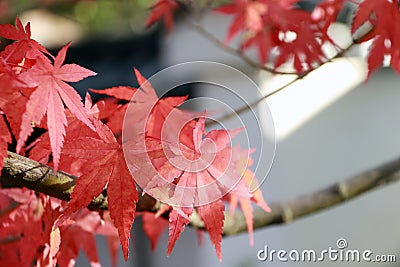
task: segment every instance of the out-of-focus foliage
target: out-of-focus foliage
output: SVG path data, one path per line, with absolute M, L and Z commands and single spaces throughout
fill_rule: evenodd
M 123 35 L 142 32 L 144 29 L 144 22 L 148 13 L 149 9 L 154 2 L 153 0 L 0 0 L 0 23 L 9 22 L 13 23 L 15 16 L 21 16 L 26 12 L 39 9 L 44 10 L 50 13 L 67 18 L 78 23 L 85 33 L 85 38 L 89 37 L 98 36 L 104 33 L 118 35 Z

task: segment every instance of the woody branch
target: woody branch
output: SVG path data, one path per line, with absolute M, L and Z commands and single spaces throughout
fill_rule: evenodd
M 273 203 L 270 206 L 273 212 L 267 213 L 259 208 L 254 211 L 254 229 L 264 228 L 270 225 L 289 223 L 297 219 L 337 205 L 351 200 L 374 189 L 376 189 L 384 185 L 388 185 L 396 181 L 400 180 L 400 157 L 375 168 L 357 175 L 335 183 L 327 187 L 287 201 L 281 201 Z M 54 173 L 52 168 L 17 154 L 10 152 L 5 160 L 3 170 L 0 177 L 2 185 L 6 187 L 23 187 L 55 197 L 65 201 L 69 201 L 71 193 L 74 187 L 77 177 L 60 171 Z M 225 215 L 224 236 L 229 236 L 238 234 L 247 231 L 246 221 L 242 212 L 236 211 L 233 216 Z M 140 196 L 137 208 L 138 211 L 155 211 L 158 205 L 156 200 L 147 195 Z M 103 192 L 91 202 L 88 208 L 95 210 L 108 210 L 108 204 L 106 192 Z M 201 229 L 204 227 L 202 222 L 196 219 L 191 221 L 191 226 Z

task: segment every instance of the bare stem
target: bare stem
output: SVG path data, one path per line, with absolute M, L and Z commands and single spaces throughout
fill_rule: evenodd
M 279 71 L 275 70 L 274 68 L 263 65 L 255 61 L 245 54 L 241 49 L 235 48 L 222 41 L 214 35 L 206 30 L 204 27 L 197 23 L 189 22 L 188 21 L 188 25 L 193 28 L 202 35 L 209 40 L 216 46 L 221 48 L 227 52 L 234 55 L 239 57 L 240 58 L 250 66 L 259 69 L 267 71 L 274 74 L 289 75 L 293 75 L 297 74 L 296 72 L 292 71 L 293 72 Z

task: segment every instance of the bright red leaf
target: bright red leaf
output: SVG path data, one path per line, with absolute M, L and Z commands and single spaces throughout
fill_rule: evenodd
M 0 173 L 2 169 L 4 164 L 4 160 L 7 156 L 7 147 L 8 147 L 7 143 L 11 143 L 11 136 L 6 123 L 3 115 L 0 115 Z
M 225 208 L 224 204 L 221 199 L 214 202 L 206 205 L 197 207 L 197 211 L 204 222 L 206 230 L 207 230 L 210 236 L 211 241 L 214 245 L 217 252 L 218 260 L 222 261 L 221 245 L 224 221 L 225 218 L 224 213 Z
M 93 89 L 89 89 L 89 90 L 98 94 L 103 94 L 111 97 L 112 98 L 107 98 L 97 103 L 99 110 L 99 119 L 101 120 L 113 131 L 114 135 L 119 136 L 121 135 L 122 131 L 123 122 L 127 107 L 129 102 L 135 93 L 137 89 L 132 87 L 126 86 L 119 86 L 100 90 Z
M 77 181 L 74 189 L 71 195 L 71 199 L 66 214 L 69 214 L 87 206 L 96 196 L 98 196 L 107 185 L 107 192 L 110 215 L 118 231 L 124 254 L 126 260 L 128 256 L 128 247 L 131 227 L 134 219 L 136 204 L 138 197 L 136 187 L 133 178 L 126 165 L 122 148 L 118 143 L 110 129 L 99 121 L 94 120 L 96 131 L 99 136 L 98 138 L 86 137 L 82 137 L 66 142 L 63 152 L 71 157 L 87 160 L 82 170 L 83 174 Z
M 148 212 L 144 212 L 142 216 L 143 225 L 143 229 L 146 235 L 149 239 L 151 243 L 151 247 L 153 251 L 156 249 L 159 240 L 161 236 L 166 229 L 168 225 L 168 221 L 165 219 L 161 217 L 157 217 L 154 213 Z
M 61 65 L 64 61 L 69 44 L 66 44 L 59 52 L 54 62 L 54 66 L 47 61 L 38 58 L 36 64 L 29 70 L 20 75 L 21 79 L 27 84 L 32 87 L 36 86 L 37 88 L 31 95 L 26 105 L 26 109 L 23 115 L 22 122 L 17 145 L 17 152 L 19 152 L 27 138 L 33 132 L 32 124 L 39 124 L 46 113 L 47 117 L 47 124 L 49 131 L 50 140 L 53 156 L 55 170 L 57 170 L 60 157 L 61 149 L 63 145 L 67 121 L 65 113 L 64 104 L 68 107 L 71 112 L 81 121 L 94 130 L 94 128 L 84 108 L 80 97 L 74 89 L 65 82 L 76 82 L 81 80 L 86 77 L 97 74 L 76 64 L 71 64 Z
M 59 252 L 57 255 L 57 264 L 61 267 L 65 266 L 67 267 L 73 265 L 81 250 L 83 250 L 88 258 L 91 266 L 93 267 L 97 267 L 101 266 L 98 257 L 95 234 L 101 234 L 107 236 L 115 236 L 118 234 L 111 229 L 109 223 L 102 221 L 98 213 L 92 212 L 86 209 L 84 209 L 79 212 L 74 214 L 71 218 L 71 221 L 67 222 L 60 226 L 61 238 L 62 241 Z
M 159 156 L 154 163 L 157 167 L 157 173 L 149 182 L 143 191 L 150 192 L 166 190 L 165 195 L 171 195 L 174 206 L 187 207 L 186 209 L 180 208 L 174 208 L 172 215 L 170 215 L 170 236 L 169 240 L 168 253 L 170 253 L 177 239 L 187 223 L 193 207 L 199 212 L 210 234 L 211 240 L 215 246 L 218 258 L 221 259 L 221 248 L 220 244 L 222 236 L 222 230 L 224 215 L 224 206 L 219 199 L 228 192 L 241 177 L 236 171 L 231 163 L 232 151 L 229 146 L 232 138 L 241 130 L 239 129 L 231 131 L 221 130 L 215 130 L 205 135 L 205 120 L 202 116 L 196 123 L 191 132 L 192 146 L 186 146 L 180 143 L 177 149 L 175 143 L 166 143 L 164 146 L 166 160 L 161 161 Z
M 367 40 L 374 39 L 368 55 L 368 77 L 381 66 L 385 56 L 389 56 L 391 67 L 400 74 L 400 18 L 399 1 L 397 0 L 390 1 L 386 0 L 365 0 L 359 4 L 357 11 L 356 11 L 352 26 L 352 32 L 353 34 L 363 25 L 368 22 L 372 25 L 372 30 L 359 40 L 362 42 Z
M 164 19 L 165 26 L 167 30 L 171 30 L 173 27 L 174 12 L 179 6 L 176 0 L 159 0 L 151 7 L 151 12 L 146 22 L 146 27 L 150 27 L 151 26 L 162 18 Z
M 173 208 L 170 213 L 169 216 L 169 233 L 168 246 L 167 255 L 170 255 L 176 242 L 179 238 L 180 234 L 184 231 L 185 226 L 190 222 L 189 217 L 192 213 L 193 212 L 193 208 L 183 208 L 178 211 L 177 209 Z
M 46 165 L 53 166 L 53 162 L 49 162 L 50 157 L 51 153 L 51 146 L 50 141 L 49 132 L 45 132 L 45 133 L 35 140 L 33 147 L 29 150 L 29 157 L 41 163 Z M 83 123 L 79 120 L 68 110 L 66 110 L 66 114 L 68 125 L 66 132 L 65 140 L 71 139 L 75 139 L 81 137 L 97 137 L 98 135 Z M 83 161 L 75 160 L 65 155 L 61 157 L 59 165 L 62 170 L 74 175 L 79 176 L 80 174 L 80 167 L 83 163 Z M 87 93 L 85 100 L 85 109 L 88 115 L 92 118 L 98 118 L 99 112 L 97 103 L 93 106 L 90 95 Z
M 228 14 L 235 16 L 228 32 L 227 39 L 228 41 L 240 32 L 242 32 L 241 49 L 246 50 L 253 46 L 257 48 L 259 56 L 259 60 L 262 65 L 268 62 L 270 55 L 273 51 L 278 54 L 274 61 L 274 70 L 278 69 L 283 63 L 291 62 L 297 73 L 301 74 L 314 68 L 320 64 L 325 60 L 325 56 L 321 48 L 321 43 L 328 42 L 333 43 L 327 32 L 330 25 L 336 21 L 336 17 L 344 1 L 326 0 L 317 7 L 318 11 L 311 13 L 294 7 L 296 0 L 280 1 L 250 0 L 235 0 L 233 3 L 222 6 L 215 10 L 221 13 Z
M 1 55 L 9 61 L 15 64 L 20 63 L 24 58 L 28 58 L 32 59 L 39 58 L 46 61 L 48 60 L 45 55 L 52 57 L 50 53 L 40 44 L 36 40 L 31 39 L 31 35 L 30 22 L 24 27 L 21 22 L 19 18 L 16 18 L 15 27 L 9 24 L 0 24 L 0 36 L 1 36 L 7 39 L 15 40 L 16 42 L 8 46 L 7 46 L 5 50 L 1 52 Z
M 222 6 L 215 9 L 215 11 L 224 14 L 235 15 L 231 24 L 229 28 L 226 40 L 228 42 L 234 38 L 240 31 L 248 31 L 253 34 L 255 34 L 262 30 L 263 26 L 263 21 L 262 16 L 267 10 L 267 5 L 265 1 L 243 0 L 234 0 L 233 2 Z

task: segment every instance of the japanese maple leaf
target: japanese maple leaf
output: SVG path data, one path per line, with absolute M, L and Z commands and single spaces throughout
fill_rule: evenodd
M 177 239 L 187 223 L 194 207 L 204 222 L 206 228 L 210 234 L 210 238 L 216 249 L 218 258 L 221 259 L 221 250 L 222 230 L 224 218 L 224 205 L 220 199 L 225 195 L 240 178 L 231 171 L 232 165 L 230 160 L 232 151 L 229 146 L 232 137 L 236 135 L 241 129 L 229 131 L 223 130 L 214 130 L 206 134 L 204 130 L 205 122 L 205 118 L 201 117 L 196 123 L 191 132 L 192 146 L 187 146 L 181 143 L 178 144 L 179 148 L 175 147 L 177 144 L 172 142 L 169 148 L 166 141 L 165 151 L 170 150 L 165 154 L 166 160 L 164 161 L 156 160 L 162 164 L 155 163 L 156 167 L 158 165 L 157 173 L 150 181 L 143 191 L 151 193 L 161 191 L 168 185 L 170 185 L 169 192 L 165 195 L 172 195 L 171 199 L 174 209 L 170 215 L 170 236 L 168 250 L 169 255 Z
M 95 267 L 101 266 L 99 261 L 98 256 L 95 237 L 92 233 L 84 231 L 79 227 L 74 225 L 70 225 L 68 226 L 61 227 L 61 240 L 62 240 L 59 253 L 57 256 L 57 263 L 59 267 L 66 266 L 74 266 L 75 261 L 78 256 L 81 249 L 83 250 L 89 259 L 91 266 Z
M 221 199 L 206 205 L 199 206 L 196 209 L 204 223 L 206 229 L 209 234 L 211 241 L 214 245 L 216 249 L 218 260 L 222 261 L 221 245 L 224 221 L 225 217 L 224 213 L 225 207 L 223 202 Z
M 0 173 L 4 165 L 4 159 L 7 157 L 8 153 L 7 154 L 8 143 L 11 143 L 11 135 L 8 129 L 8 127 L 4 118 L 4 115 L 0 115 Z
M 252 36 L 244 40 L 242 44 L 241 45 L 241 50 L 245 50 L 253 46 L 255 46 L 258 52 L 259 59 L 261 64 L 265 64 L 268 60 L 270 55 L 271 50 L 277 45 L 278 39 L 274 29 L 264 28 Z
M 368 77 L 381 66 L 385 56 L 390 56 L 390 62 L 392 67 L 396 72 L 400 73 L 400 18 L 399 1 L 375 0 L 365 0 L 359 5 L 354 18 L 352 26 L 352 33 L 354 34 L 359 28 L 359 27 L 368 22 L 373 26 L 372 30 L 359 40 L 361 42 L 373 39 L 373 41 L 368 56 Z
M 94 130 L 94 128 L 84 108 L 80 97 L 76 91 L 69 85 L 65 82 L 77 82 L 89 76 L 96 75 L 96 73 L 75 64 L 70 64 L 62 65 L 66 56 L 66 52 L 70 44 L 68 44 L 61 49 L 56 57 L 53 65 L 47 61 L 37 57 L 37 63 L 29 70 L 20 75 L 21 79 L 30 86 L 37 86 L 36 90 L 32 93 L 26 105 L 26 109 L 22 118 L 22 122 L 17 145 L 17 152 L 19 152 L 27 138 L 33 131 L 32 124 L 39 124 L 46 113 L 47 117 L 47 123 L 54 162 L 54 167 L 56 171 L 59 163 L 61 149 L 63 145 L 67 121 L 65 113 L 64 103 L 74 115 L 85 124 Z
M 98 257 L 95 235 L 99 234 L 107 236 L 118 236 L 114 227 L 112 227 L 111 223 L 106 220 L 102 220 L 98 212 L 92 212 L 87 209 L 83 209 L 69 217 L 71 219 L 60 226 L 61 238 L 61 242 L 59 252 L 57 255 L 57 263 L 60 267 L 73 265 L 77 258 L 81 249 L 84 251 L 88 258 L 91 266 L 96 267 L 101 266 Z
M 111 218 L 118 231 L 124 254 L 126 260 L 128 256 L 128 247 L 131 227 L 134 220 L 135 211 L 138 195 L 134 180 L 126 165 L 121 145 L 119 145 L 112 132 L 108 127 L 97 120 L 93 121 L 99 136 L 98 138 L 88 137 L 82 137 L 67 141 L 62 152 L 72 157 L 88 160 L 82 171 L 84 173 L 79 178 L 71 195 L 71 200 L 65 213 L 68 214 L 88 205 L 93 199 L 101 193 L 103 189 L 107 186 L 108 201 Z
M 179 238 L 180 234 L 184 231 L 185 226 L 190 222 L 189 216 L 193 213 L 193 208 L 186 207 L 188 208 L 173 208 L 170 213 L 169 216 L 169 233 L 168 246 L 167 255 L 170 255 L 174 247 L 176 242 Z
M 146 235 L 149 239 L 151 243 L 151 248 L 153 251 L 155 250 L 160 237 L 167 227 L 168 225 L 168 221 L 161 217 L 157 217 L 154 213 L 148 212 L 144 212 L 142 216 L 143 228 L 144 231 Z
M 322 50 L 319 38 L 320 33 L 318 29 L 315 29 L 309 13 L 301 10 L 292 10 L 287 12 L 287 18 L 293 21 L 280 30 L 284 32 L 284 34 L 280 36 L 278 44 L 279 54 L 275 60 L 274 67 L 276 69 L 284 63 L 292 59 L 294 67 L 297 73 L 301 74 L 312 69 L 315 65 L 319 65 L 326 58 Z
M 129 120 L 125 120 L 126 125 L 132 125 L 137 128 L 138 125 L 146 124 L 146 126 L 140 126 L 142 134 L 146 131 L 148 135 L 159 138 L 161 134 L 161 130 L 163 126 L 163 122 L 170 112 L 177 106 L 181 105 L 187 98 L 187 96 L 179 97 L 169 97 L 162 99 L 158 99 L 154 89 L 148 81 L 140 73 L 137 69 L 134 69 L 138 81 L 141 88 L 139 89 L 127 86 L 119 86 L 100 90 L 90 89 L 90 91 L 112 97 L 113 99 L 107 99 L 98 105 L 100 112 L 100 119 L 108 125 L 114 133 L 114 134 L 118 136 L 122 133 L 122 128 L 128 106 L 131 103 L 129 114 L 134 116 L 128 116 Z
M 178 9 L 179 6 L 176 0 L 159 0 L 151 7 L 151 12 L 146 22 L 146 27 L 150 27 L 151 26 L 155 23 L 162 18 L 164 18 L 165 27 L 170 31 L 173 27 L 173 14 L 176 9 Z
M 328 42 L 333 43 L 333 41 L 329 35 L 328 30 L 332 23 L 335 23 L 338 15 L 342 9 L 346 1 L 344 0 L 325 0 L 320 3 L 316 6 L 312 12 L 311 17 L 312 21 L 318 26 L 321 36 L 321 43 Z
M 57 230 L 53 228 L 55 220 L 60 213 L 57 209 L 53 209 L 49 201 L 49 197 L 37 197 L 33 191 L 20 189 L 16 190 L 9 190 L 6 195 L 10 196 L 14 200 L 21 204 L 6 216 L 0 217 L 0 239 L 11 237 L 16 239 L 8 244 L 1 244 L 0 249 L 3 255 L 7 255 L 7 257 L 0 257 L 0 266 L 32 266 L 33 262 L 45 260 L 53 260 L 53 256 L 57 249 L 58 240 L 57 235 Z
M 234 37 L 242 30 L 247 30 L 254 34 L 261 30 L 263 26 L 262 19 L 262 15 L 266 12 L 267 8 L 267 3 L 262 1 L 246 0 L 234 0 L 232 3 L 224 5 L 215 9 L 215 11 L 220 13 L 232 15 L 230 14 L 234 14 L 235 16 L 229 28 L 228 33 L 226 40 L 228 42 Z
M 272 211 L 266 203 L 264 199 L 257 180 L 253 172 L 247 168 L 252 165 L 253 161 L 249 155 L 253 151 L 243 149 L 238 146 L 233 148 L 234 152 L 233 154 L 234 156 L 233 160 L 239 173 L 241 172 L 242 178 L 233 190 L 228 194 L 230 199 L 230 214 L 232 215 L 239 202 L 243 212 L 247 226 L 248 231 L 249 235 L 250 245 L 254 245 L 253 228 L 253 210 L 251 202 L 255 203 L 267 212 Z M 248 193 L 246 195 L 243 191 Z
M 25 57 L 33 59 L 39 57 L 46 61 L 48 60 L 45 54 L 53 58 L 51 54 L 40 44 L 36 40 L 31 39 L 31 33 L 30 22 L 24 27 L 21 22 L 17 16 L 15 23 L 15 27 L 9 24 L 0 24 L 0 36 L 8 39 L 17 41 L 7 46 L 4 51 L 1 52 L 1 55 L 8 59 L 11 62 L 15 64 L 20 63 Z
M 99 110 L 99 117 L 113 132 L 117 136 L 121 135 L 123 123 L 127 107 L 129 102 L 133 96 L 137 89 L 132 87 L 126 86 L 119 86 L 110 88 L 98 90 L 94 89 L 88 89 L 91 91 L 100 94 L 106 95 L 112 97 L 103 100 L 97 103 Z M 123 101 L 125 103 L 119 103 Z
M 12 93 L 5 98 L 6 100 L 4 104 L 0 105 L 0 109 L 4 112 L 6 116 L 14 136 L 18 136 L 18 135 L 20 131 L 22 119 L 22 114 L 25 110 L 26 104 L 29 98 L 17 91 Z
M 135 89 L 133 96 L 130 100 L 131 103 L 127 109 L 124 122 L 125 123 L 124 127 L 130 135 L 135 136 L 146 133 L 146 136 L 155 137 L 153 138 L 161 139 L 161 134 L 163 126 L 170 125 L 167 127 L 182 126 L 177 120 L 183 121 L 187 121 L 189 117 L 185 112 L 179 111 L 176 107 L 182 104 L 187 98 L 187 96 L 179 97 L 170 97 L 159 99 L 154 89 L 149 81 L 136 69 L 134 69 L 135 74 L 140 87 L 139 89 Z M 166 118 L 170 115 L 173 110 L 174 112 L 174 118 L 175 122 L 171 124 L 165 122 Z M 179 140 L 185 143 L 185 141 L 190 142 L 190 140 Z M 170 130 L 164 132 L 172 131 L 178 129 L 168 129 Z
M 49 134 L 49 132 L 45 132 L 45 133 L 35 140 L 35 142 L 32 148 L 29 152 L 29 157 L 34 160 L 46 165 L 53 166 L 52 162 L 49 163 L 51 152 L 51 144 Z M 69 110 L 66 110 L 66 114 L 67 118 L 68 126 L 66 130 L 66 139 L 75 139 L 81 137 L 97 137 L 97 134 L 88 127 L 82 122 L 75 117 Z M 66 156 L 62 156 L 60 160 L 59 167 L 64 171 L 74 175 L 79 176 L 80 172 L 77 171 L 84 162 Z M 97 104 L 93 105 L 92 100 L 88 92 L 85 99 L 85 105 L 84 107 L 88 115 L 93 118 L 97 118 L 99 111 Z

